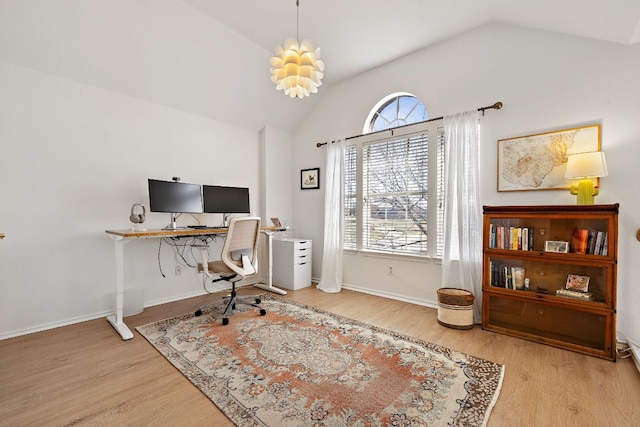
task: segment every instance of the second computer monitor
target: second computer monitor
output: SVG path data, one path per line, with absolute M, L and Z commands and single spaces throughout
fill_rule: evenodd
M 224 214 L 239 213 L 250 213 L 250 208 L 249 189 L 241 187 L 231 187 L 203 185 L 202 188 L 205 213 L 220 213 Z

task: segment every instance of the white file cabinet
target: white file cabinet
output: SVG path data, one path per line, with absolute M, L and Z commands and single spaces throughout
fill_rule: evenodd
M 283 238 L 272 240 L 273 260 L 273 284 L 278 287 L 294 290 L 311 286 L 311 279 L 312 241 L 307 239 L 289 238 Z

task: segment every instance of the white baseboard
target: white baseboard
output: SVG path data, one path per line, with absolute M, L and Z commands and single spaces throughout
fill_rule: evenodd
M 632 358 L 635 364 L 638 371 L 640 372 L 640 347 L 636 345 L 633 343 L 629 342 L 629 345 L 631 350 Z
M 105 311 L 89 315 L 66 319 L 62 321 L 43 324 L 32 327 L 9 332 L 4 334 L 0 334 L 0 340 L 2 340 L 35 333 L 53 329 L 87 321 L 98 319 L 113 314 L 113 310 Z M 104 324 L 108 326 L 108 323 Z
M 370 290 L 372 289 L 363 288 L 346 284 L 343 284 L 342 288 L 345 289 L 377 296 L 409 303 L 424 306 L 431 308 L 437 309 L 438 307 L 437 301 L 435 302 L 406 297 L 390 293 L 378 291 Z
M 108 310 L 87 315 L 39 325 L 32 327 L 9 332 L 4 334 L 0 334 L 0 340 L 12 338 L 62 327 L 74 324 L 106 317 L 113 314 L 114 310 Z M 182 300 L 207 294 L 203 289 L 199 291 L 181 294 L 175 296 L 148 301 L 145 301 L 144 306 L 145 308 Z M 230 289 L 230 285 L 226 282 L 219 282 L 209 288 L 209 292 L 218 292 Z M 254 282 L 249 282 L 238 285 L 238 287 L 249 286 L 260 282 L 259 280 Z M 108 323 L 104 324 L 108 327 Z

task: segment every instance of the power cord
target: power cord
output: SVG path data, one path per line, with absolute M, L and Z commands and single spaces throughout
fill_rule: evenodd
M 618 341 L 616 344 L 616 353 L 618 357 L 618 358 L 622 359 L 627 358 L 632 356 L 631 346 L 627 344 L 628 343 L 622 341 Z

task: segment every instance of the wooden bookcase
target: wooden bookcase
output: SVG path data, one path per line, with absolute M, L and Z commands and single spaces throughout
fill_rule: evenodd
M 618 204 L 605 205 L 503 206 L 485 206 L 483 222 L 483 329 L 526 339 L 615 361 L 616 327 L 616 300 Z M 569 276 L 577 280 L 579 292 L 570 296 L 559 295 L 568 287 Z

